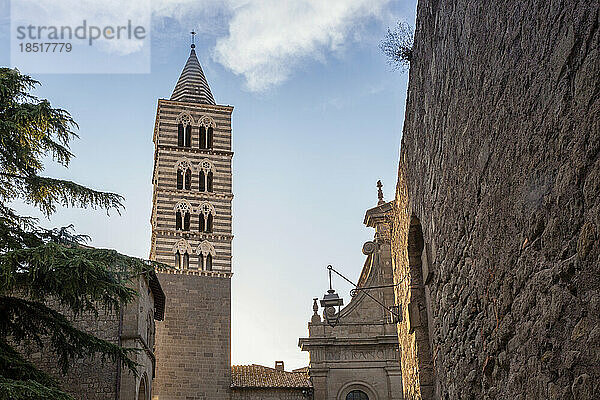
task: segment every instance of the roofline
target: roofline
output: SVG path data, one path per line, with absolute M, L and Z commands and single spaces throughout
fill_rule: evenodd
M 148 283 L 151 290 L 153 294 L 154 302 L 154 309 L 155 307 L 154 317 L 156 320 L 161 321 L 164 319 L 164 315 L 165 307 L 166 297 L 163 291 L 157 276 L 154 270 L 150 270 L 148 278 Z
M 220 110 L 226 110 L 232 112 L 235 106 L 227 105 L 215 105 L 200 103 L 187 102 L 161 98 L 162 99 L 158 99 L 158 106 L 164 103 L 169 104 L 178 105 L 182 105 L 191 106 L 199 108 L 206 108 Z
M 373 214 L 384 213 L 388 213 L 393 207 L 395 199 L 385 203 L 369 209 L 365 212 L 365 216 L 363 222 L 363 224 L 370 227 L 375 227 L 370 225 L 370 221 L 374 218 L 381 218 L 381 216 L 377 215 L 374 216 Z

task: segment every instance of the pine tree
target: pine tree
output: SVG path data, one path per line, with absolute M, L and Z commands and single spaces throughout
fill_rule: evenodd
M 81 357 L 100 357 L 104 360 L 118 363 L 135 373 L 136 364 L 130 357 L 132 351 L 100 339 L 75 327 L 65 315 L 47 306 L 49 299 L 72 317 L 83 313 L 114 312 L 132 300 L 136 294 L 130 284 L 138 275 L 148 273 L 156 266 L 152 262 L 122 255 L 113 250 L 91 248 L 84 245 L 89 237 L 75 234 L 72 226 L 51 230 L 42 228 L 34 218 L 19 215 L 8 205 L 13 201 L 21 201 L 36 207 L 49 217 L 56 211 L 57 206 L 76 207 L 121 211 L 123 198 L 116 194 L 97 191 L 69 181 L 41 176 L 44 166 L 43 161 L 47 156 L 67 168 L 73 156 L 68 144 L 79 136 L 73 131 L 78 127 L 67 111 L 55 108 L 47 101 L 33 96 L 30 92 L 40 83 L 14 69 L 0 68 L 0 399 L 73 399 L 62 391 L 55 380 L 24 359 L 17 350 L 19 345 L 45 347 L 53 352 L 62 371 L 66 373 L 72 360 Z

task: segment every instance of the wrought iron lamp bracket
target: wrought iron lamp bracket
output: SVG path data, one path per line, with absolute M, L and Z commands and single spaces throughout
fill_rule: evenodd
M 393 317 L 394 321 L 402 321 L 402 317 L 399 311 L 399 307 L 395 306 L 388 307 L 370 294 L 369 294 L 368 290 L 385 288 L 392 287 L 396 287 L 400 282 L 398 284 L 384 285 L 365 287 L 360 287 L 342 274 L 333 268 L 331 264 L 326 267 L 329 271 L 330 291 L 331 289 L 331 272 L 335 273 L 349 283 L 355 287 L 350 292 L 350 294 L 353 298 L 360 290 L 365 290 L 365 294 L 390 313 Z

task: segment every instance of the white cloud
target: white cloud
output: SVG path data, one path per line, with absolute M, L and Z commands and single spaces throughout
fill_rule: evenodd
M 214 56 L 216 60 L 236 74 L 243 75 L 250 90 L 255 91 L 265 90 L 286 80 L 295 68 L 298 62 L 305 58 L 320 59 L 328 52 L 335 51 L 351 36 L 357 26 L 373 18 L 380 18 L 384 8 L 391 0 L 252 0 L 234 6 L 228 35 L 217 40 Z
M 161 0 L 152 2 L 153 30 L 158 33 L 159 41 L 171 42 L 167 36 L 179 37 L 181 28 L 194 29 L 202 35 L 217 39 L 212 58 L 233 72 L 245 78 L 248 90 L 261 91 L 286 81 L 303 60 L 324 60 L 333 52 L 339 51 L 347 43 L 360 41 L 361 33 L 360 26 L 374 19 L 384 20 L 387 16 L 384 10 L 393 0 Z M 105 0 L 101 2 L 92 0 L 17 0 L 24 15 L 29 17 L 34 15 L 38 23 L 67 24 L 78 24 L 84 19 L 99 26 L 121 24 L 129 19 L 144 25 L 149 24 L 149 0 L 126 1 L 118 0 Z M 140 51 L 142 42 L 106 40 L 100 38 L 97 42 L 99 48 L 106 53 L 125 55 Z M 179 24 L 174 32 L 169 31 L 175 20 Z

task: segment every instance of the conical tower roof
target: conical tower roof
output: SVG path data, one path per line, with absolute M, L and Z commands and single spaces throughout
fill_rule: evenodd
M 176 101 L 216 105 L 215 101 L 194 49 L 195 46 L 192 44 L 191 52 L 172 94 L 170 99 Z

